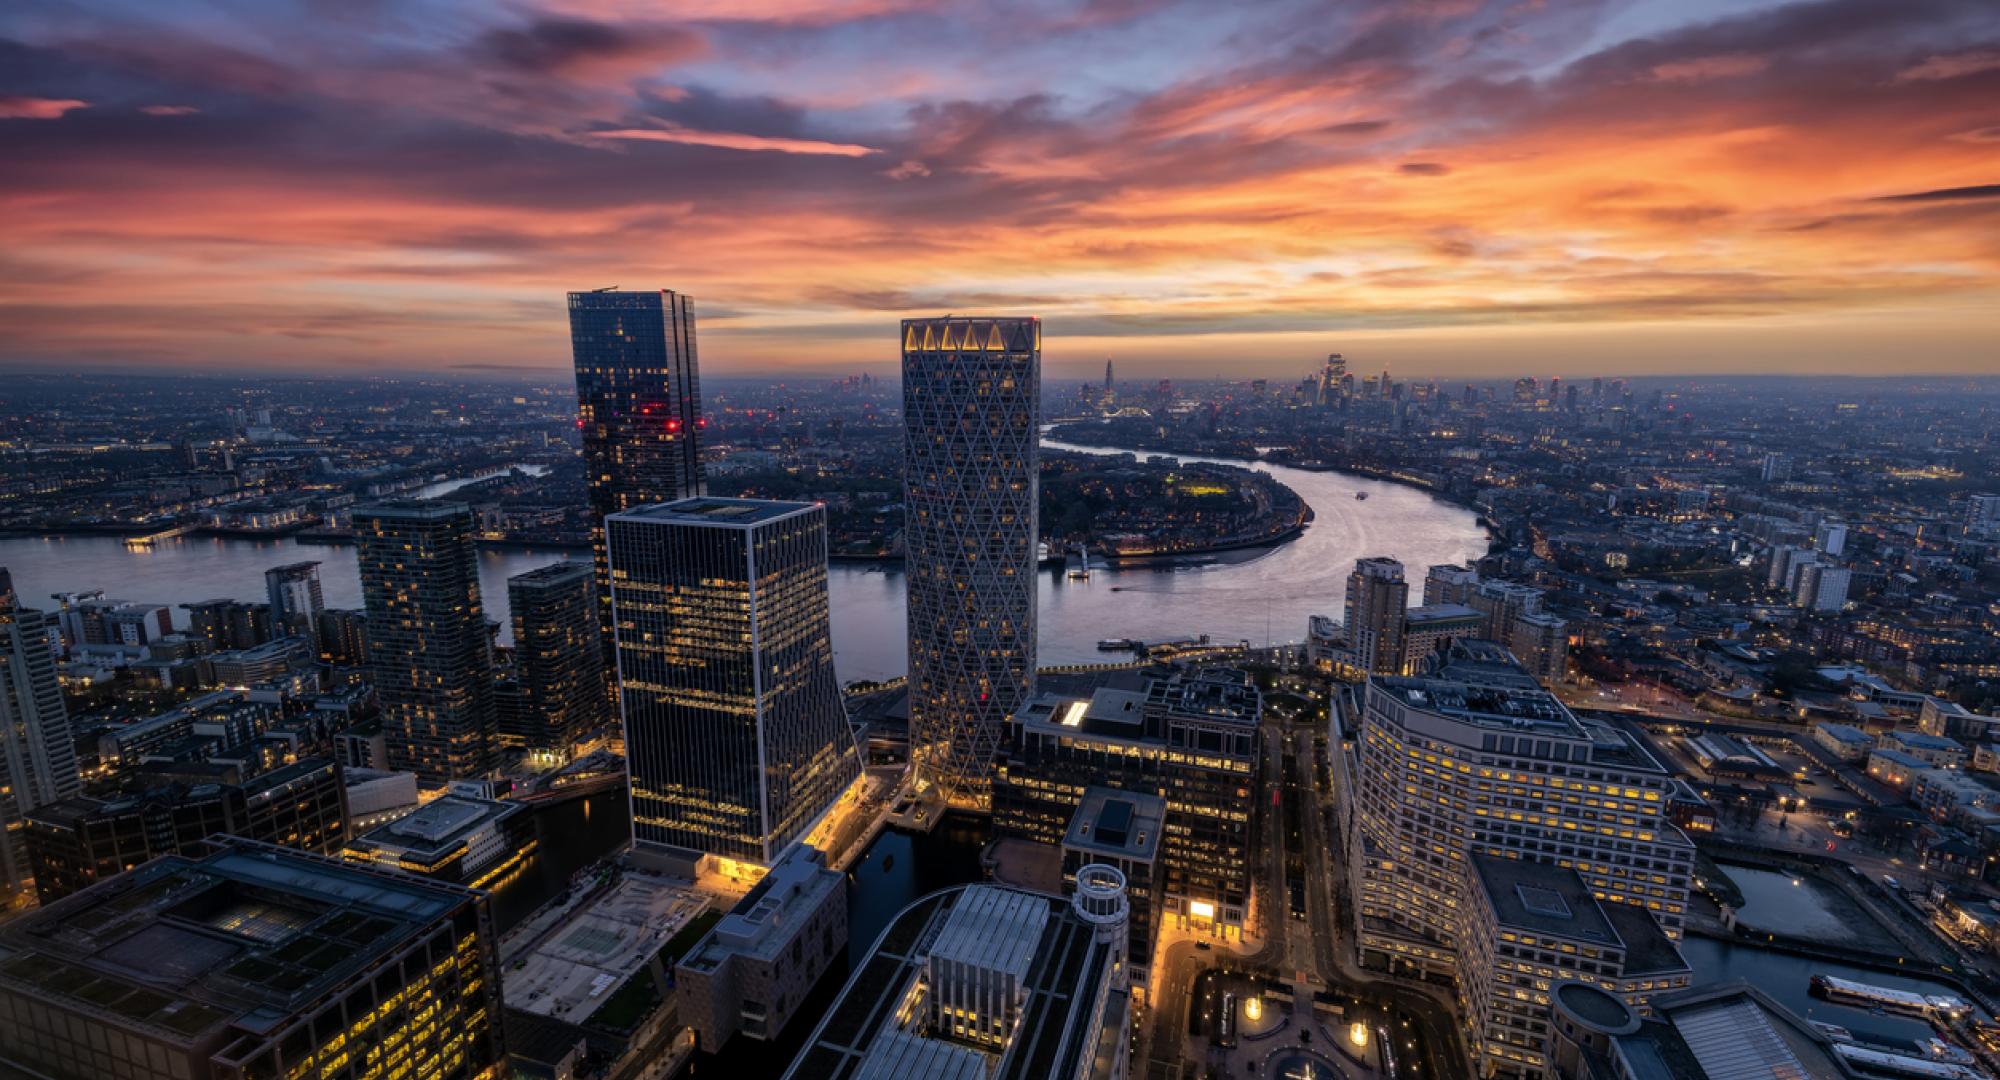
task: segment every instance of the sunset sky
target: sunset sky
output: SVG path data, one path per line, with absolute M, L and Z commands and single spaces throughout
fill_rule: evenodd
M 893 363 L 903 315 L 984 312 L 1042 315 L 1050 375 L 1083 376 L 1114 356 L 1129 376 L 1299 375 L 1332 350 L 1362 369 L 1455 376 L 1773 371 L 2000 373 L 2000 5 L 1991 0 L 1262 2 L 932 3 L 925 0 L 594 0 L 557 6 L 470 0 L 11 0 L 0 8 L 0 364 L 344 372 L 553 370 L 569 363 L 563 292 L 599 286 L 678 289 L 695 297 L 705 374 L 880 369 Z

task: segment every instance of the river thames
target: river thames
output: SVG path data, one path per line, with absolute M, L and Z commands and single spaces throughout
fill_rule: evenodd
M 1059 569 L 1043 570 L 1039 590 L 1039 661 L 1043 666 L 1100 662 L 1114 657 L 1095 648 L 1105 638 L 1169 639 L 1207 634 L 1220 641 L 1284 642 L 1304 639 L 1310 614 L 1342 615 L 1346 576 L 1357 558 L 1387 554 L 1404 562 L 1412 579 L 1412 603 L 1417 602 L 1427 565 L 1476 559 L 1487 551 L 1487 535 L 1472 513 L 1406 486 L 1347 475 L 1217 458 L 1181 458 L 1252 466 L 1294 489 L 1316 514 L 1303 535 L 1285 544 L 1168 564 L 1099 570 L 1087 581 L 1068 581 Z M 353 547 L 188 536 L 145 550 L 130 550 L 116 537 L 0 538 L 0 565 L 9 569 L 23 604 L 47 607 L 52 593 L 102 589 L 109 598 L 175 605 L 176 626 L 187 624 L 179 605 L 217 597 L 263 600 L 265 569 L 300 560 L 319 560 L 327 606 L 357 608 L 362 604 Z M 836 562 L 830 571 L 833 640 L 839 677 L 844 681 L 898 677 L 906 668 L 904 581 L 899 566 Z M 562 558 L 588 558 L 582 551 L 487 550 L 480 553 L 481 588 L 487 616 L 502 623 L 502 641 L 509 639 L 506 578 Z M 1044 440 L 1047 448 L 1093 453 L 1119 452 Z

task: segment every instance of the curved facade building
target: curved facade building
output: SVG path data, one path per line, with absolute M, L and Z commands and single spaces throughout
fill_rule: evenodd
M 983 810 L 989 808 L 995 759 L 1009 716 L 1031 696 L 1035 677 L 1040 323 L 1031 317 L 949 317 L 903 321 L 903 370 L 911 760 L 917 776 L 937 786 L 952 805 Z

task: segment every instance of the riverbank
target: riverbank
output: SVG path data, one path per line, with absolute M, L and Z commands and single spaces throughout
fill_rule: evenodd
M 1421 492 L 1436 500 L 1472 512 L 1487 535 L 1490 547 L 1501 539 L 1498 529 L 1484 515 L 1484 511 L 1471 499 L 1400 474 L 1395 471 L 1364 466 L 1342 466 L 1292 461 L 1260 451 L 1255 458 L 1243 458 L 1235 454 L 1192 449 L 1154 448 L 1138 449 L 1085 434 L 1065 432 L 1062 428 L 1075 425 L 1063 425 L 1045 430 L 1044 438 L 1107 452 L 1131 453 L 1141 457 L 1152 456 L 1184 457 L 1191 459 L 1254 462 L 1306 472 L 1355 477 L 1387 483 Z

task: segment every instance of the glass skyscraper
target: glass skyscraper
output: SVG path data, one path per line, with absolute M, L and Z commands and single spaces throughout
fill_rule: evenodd
M 767 867 L 816 823 L 858 777 L 861 765 L 834 672 L 830 638 L 825 510 L 816 504 L 740 499 L 696 498 L 617 513 L 606 519 L 620 689 L 637 845 L 671 854 L 708 855 Z
M 702 421 L 692 302 L 689 297 L 670 291 L 603 291 L 569 293 L 568 303 L 601 615 L 609 649 L 609 580 L 601 522 L 609 514 L 702 494 L 706 490 L 700 452 Z
M 318 637 L 317 619 L 325 607 L 318 561 L 307 561 L 280 566 L 267 570 L 265 574 L 272 632 L 277 636 L 299 636 L 309 640 L 317 653 Z
M 0 568 L 0 914 L 21 895 L 30 870 L 23 842 L 23 817 L 31 810 L 77 794 L 80 786 L 72 734 L 61 689 L 51 637 L 52 622 L 39 610 L 17 607 L 4 570 Z
M 1027 317 L 949 317 L 903 321 L 903 367 L 911 762 L 918 778 L 936 784 L 951 804 L 988 809 L 995 760 L 1008 718 L 1032 693 L 1035 676 L 1040 323 Z
M 415 772 L 426 781 L 482 777 L 492 768 L 495 737 L 490 643 L 481 602 L 473 515 L 466 504 L 403 500 L 355 508 L 353 519 L 367 623 L 371 677 L 380 703 L 392 769 Z

